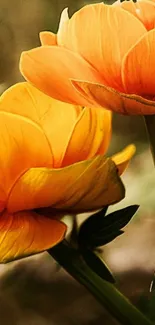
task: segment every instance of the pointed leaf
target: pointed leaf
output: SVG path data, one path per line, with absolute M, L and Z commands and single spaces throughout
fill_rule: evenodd
M 134 206 L 129 206 L 125 208 L 114 212 L 106 216 L 105 215 L 105 209 L 104 209 L 97 213 L 93 215 L 84 222 L 80 228 L 79 233 L 78 239 L 80 247 L 96 247 L 104 245 L 115 239 L 115 238 L 123 233 L 122 228 L 130 221 L 132 217 L 138 209 L 138 205 L 132 205 Z
M 93 247 L 99 247 L 107 244 L 114 240 L 116 238 L 124 233 L 122 230 L 115 230 L 109 234 L 105 232 L 107 231 L 105 230 L 104 234 L 100 234 L 99 236 L 94 236 L 94 239 L 93 237 L 91 243 Z

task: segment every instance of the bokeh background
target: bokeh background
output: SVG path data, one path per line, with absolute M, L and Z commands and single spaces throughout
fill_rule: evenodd
M 142 301 L 144 295 L 148 295 L 150 283 L 155 269 L 155 176 L 144 123 L 142 117 L 129 117 L 115 115 L 113 119 L 113 137 L 109 153 L 114 153 L 130 143 L 135 143 L 137 147 L 137 153 L 123 177 L 126 188 L 126 198 L 120 203 L 110 209 L 114 210 L 132 204 L 140 204 L 140 208 L 133 220 L 125 229 L 124 234 L 102 249 L 101 254 L 111 268 L 116 278 L 118 288 L 136 304 Z M 0 266 L 0 324 L 5 325 L 92 325 L 103 324 L 107 325 L 118 324 L 112 318 L 94 299 L 91 295 L 62 269 L 60 269 L 48 254 L 44 253 L 30 258 Z M 51 30 L 56 32 L 61 12 L 65 7 L 69 7 L 69 14 L 71 15 L 80 8 L 90 2 L 81 0 L 0 0 L 0 89 L 1 93 L 11 85 L 22 80 L 18 67 L 19 58 L 22 51 L 39 45 L 39 32 L 43 30 Z M 145 304 L 140 306 L 143 310 Z

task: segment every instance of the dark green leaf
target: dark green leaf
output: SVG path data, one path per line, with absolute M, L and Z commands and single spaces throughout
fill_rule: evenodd
M 106 216 L 105 215 L 105 209 L 102 210 L 88 218 L 81 226 L 79 232 L 78 238 L 79 246 L 82 247 L 87 247 L 92 248 L 104 245 L 115 239 L 115 238 L 123 233 L 122 228 L 127 225 L 130 220 L 137 210 L 139 206 L 137 205 L 132 205 L 120 210 L 114 212 Z
M 82 225 L 81 227 L 87 231 L 87 233 L 92 233 L 92 231 L 97 231 L 100 226 L 102 226 L 103 221 L 103 217 L 104 218 L 107 211 L 108 207 L 104 207 L 103 209 L 96 213 L 92 215 L 88 218 L 85 221 Z
M 97 255 L 98 254 L 88 249 L 83 249 L 81 252 L 83 258 L 88 266 L 97 274 L 103 279 L 111 283 L 115 283 L 115 280 L 108 267 L 107 266 L 101 258 L 101 257 Z
M 92 234 L 98 232 L 98 229 L 102 227 L 103 222 L 103 218 L 105 217 L 106 212 L 108 208 L 109 207 L 104 207 L 102 210 L 92 215 L 83 222 L 79 230 L 78 239 L 78 243 L 79 241 L 80 246 L 88 246 L 84 244 L 87 244 L 87 242 L 89 247 L 89 240 L 92 236 Z
M 112 231 L 111 234 L 106 233 L 103 235 L 104 234 L 100 235 L 99 233 L 99 236 L 94 236 L 94 239 L 93 237 L 91 243 L 93 247 L 99 247 L 105 245 L 110 242 L 114 240 L 117 237 L 123 234 L 124 232 L 121 230 L 114 230 L 116 231 Z

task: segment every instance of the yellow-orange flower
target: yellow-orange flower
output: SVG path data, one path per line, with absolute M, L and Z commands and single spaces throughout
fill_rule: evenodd
M 26 79 L 48 95 L 60 100 L 70 103 L 91 106 L 100 106 L 124 114 L 155 114 L 155 81 L 154 77 L 155 73 L 155 1 L 139 0 L 135 3 L 131 1 L 118 2 L 113 5 L 107 5 L 100 3 L 86 6 L 77 12 L 69 20 L 66 8 L 62 14 L 59 28 L 57 36 L 50 32 L 43 32 L 39 35 L 43 46 L 24 53 L 22 54 L 20 67 L 22 72 Z
M 118 201 L 124 197 L 124 187 L 118 175 L 117 169 L 122 173 L 135 150 L 132 145 L 111 159 L 107 159 L 103 156 L 109 144 L 111 129 L 111 115 L 110 111 L 80 107 L 60 102 L 45 95 L 34 87 L 27 83 L 19 83 L 9 89 L 0 97 L 0 142 L 1 146 L 0 157 L 0 262 L 45 250 L 59 242 L 65 235 L 66 227 L 60 220 L 60 216 L 64 215 L 65 211 L 70 212 L 93 210 Z M 44 208 L 44 215 L 39 209 L 47 207 L 53 208 L 51 217 L 47 216 Z

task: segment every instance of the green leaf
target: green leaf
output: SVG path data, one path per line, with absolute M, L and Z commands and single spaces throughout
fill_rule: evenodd
M 110 242 L 123 233 L 122 228 L 127 225 L 137 210 L 139 206 L 137 205 L 132 205 L 120 210 L 114 212 L 106 216 L 105 217 L 106 210 L 107 208 L 104 209 L 93 215 L 86 220 L 81 226 L 79 232 L 78 238 L 79 246 L 82 247 L 86 247 L 93 248 L 97 247 L 102 246 Z
M 93 271 L 87 264 L 81 256 L 80 252 L 72 248 L 71 248 L 64 239 L 61 243 L 48 250 L 49 254 L 73 277 L 81 284 L 85 286 L 94 296 L 98 300 L 102 306 L 108 310 L 116 319 L 120 324 L 129 325 L 153 325 L 136 307 L 132 305 L 128 299 L 119 292 L 116 286 L 104 280 Z M 102 323 L 106 323 L 104 319 Z
M 81 253 L 86 264 L 97 274 L 103 279 L 111 283 L 115 283 L 115 280 L 112 274 L 107 266 L 102 259 L 97 253 L 92 251 L 89 249 L 83 249 L 81 252 Z
M 91 242 L 94 247 L 99 247 L 105 245 L 110 242 L 114 240 L 117 237 L 123 234 L 124 232 L 121 230 L 113 230 L 111 229 L 107 230 L 112 232 L 110 234 L 106 233 L 106 228 L 105 231 L 98 234 L 99 235 L 93 236 L 93 237 Z

